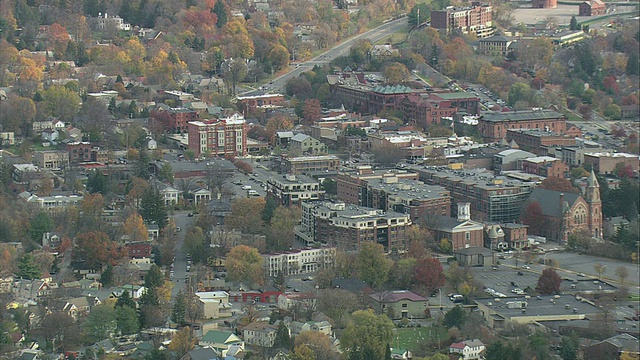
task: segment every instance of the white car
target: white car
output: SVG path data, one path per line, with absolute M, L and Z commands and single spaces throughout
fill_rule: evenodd
M 528 265 L 524 265 L 523 264 L 522 269 L 527 269 L 528 270 L 532 268 Z
M 243 190 L 251 190 L 252 187 L 249 185 L 244 185 L 240 188 Z

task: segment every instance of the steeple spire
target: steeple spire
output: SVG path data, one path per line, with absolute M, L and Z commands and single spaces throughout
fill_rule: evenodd
M 591 173 L 588 179 L 588 187 L 599 187 L 599 184 L 596 177 L 594 172 L 592 168 L 591 171 Z

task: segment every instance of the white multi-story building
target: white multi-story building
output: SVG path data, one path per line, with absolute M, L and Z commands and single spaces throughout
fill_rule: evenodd
M 32 195 L 26 198 L 26 201 L 30 203 L 34 203 L 44 210 L 51 211 L 60 211 L 72 206 L 76 206 L 80 204 L 83 198 L 82 196 L 74 195 L 70 195 L 66 196 L 62 195 L 50 196 L 45 196 L 41 197 L 32 194 Z
M 274 177 L 270 178 L 267 182 L 267 197 L 274 199 L 277 204 L 285 206 L 299 205 L 301 201 L 316 200 L 322 200 L 324 195 L 325 191 L 321 189 L 320 183 L 316 180 L 304 175 L 300 175 L 286 174 L 282 178 Z
M 335 259 L 336 251 L 336 247 L 324 247 L 320 248 L 305 248 L 293 250 L 282 253 L 269 254 L 263 255 L 264 265 L 269 276 L 276 276 L 283 271 L 287 275 L 302 274 L 315 272 L 323 268 L 327 268 L 332 266 Z
M 460 354 L 460 359 L 467 360 L 476 359 L 480 359 L 482 354 L 485 349 L 485 345 L 478 339 L 474 339 L 472 340 L 466 340 L 458 343 L 454 343 L 450 345 L 450 354 Z
M 222 317 L 227 317 L 232 315 L 232 308 L 229 302 L 229 294 L 224 291 L 212 291 L 210 292 L 196 292 L 195 294 L 198 299 L 198 304 L 200 308 L 203 319 L 216 319 Z

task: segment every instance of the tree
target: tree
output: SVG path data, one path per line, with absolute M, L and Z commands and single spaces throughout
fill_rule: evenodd
M 275 211 L 278 207 L 278 205 L 275 200 L 271 197 L 268 197 L 266 201 L 265 206 L 261 214 L 262 219 L 265 224 L 270 224 L 271 220 L 274 215 Z
M 261 285 L 264 281 L 263 261 L 257 249 L 244 245 L 238 245 L 231 249 L 226 258 L 226 265 L 228 273 L 228 278 L 232 281 L 246 282 L 251 285 Z
M 356 264 L 360 278 L 372 287 L 376 288 L 386 282 L 391 265 L 392 262 L 386 257 L 384 247 L 380 244 L 371 242 L 367 242 L 362 244 L 356 260 Z
M 19 259 L 18 266 L 19 271 L 17 275 L 21 278 L 30 280 L 39 279 L 41 275 L 40 271 L 33 255 L 29 253 L 24 255 Z
M 145 147 L 140 147 L 138 154 L 138 158 L 134 167 L 134 175 L 145 180 L 149 180 L 150 175 L 149 170 L 149 166 L 150 158 L 149 153 Z
M 290 360 L 313 360 L 317 359 L 317 356 L 314 351 L 310 349 L 308 345 L 305 344 L 301 344 L 296 346 L 290 356 Z
M 467 315 L 464 309 L 461 306 L 457 305 L 454 307 L 445 314 L 443 321 L 443 325 L 449 328 L 454 327 L 461 328 L 464 322 L 466 321 Z
M 66 350 L 74 348 L 79 345 L 81 338 L 81 334 L 77 323 L 75 319 L 66 313 L 54 311 L 44 316 L 40 323 L 39 329 L 38 333 L 42 335 L 48 345 L 55 345 L 56 349 Z M 0 323 L 0 329 L 3 327 Z
M 123 230 L 124 234 L 128 236 L 128 241 L 136 242 L 147 241 L 149 238 L 149 234 L 141 216 L 137 213 L 132 213 L 124 222 Z
M 124 306 L 122 307 L 116 307 L 115 311 L 116 325 L 117 330 L 123 335 L 129 335 L 137 333 L 139 330 L 139 324 L 136 309 L 128 306 Z
M 598 273 L 598 277 L 601 281 L 603 276 L 603 275 L 606 271 L 606 267 L 608 266 L 601 263 L 595 263 L 597 264 L 593 264 L 593 265 L 594 270 Z
M 205 241 L 205 237 L 202 228 L 195 226 L 194 227 L 190 227 L 185 235 L 184 244 L 183 246 L 186 252 L 192 255 L 194 263 L 201 263 L 206 261 Z
M 544 189 L 569 193 L 577 193 L 578 191 L 571 183 L 569 180 L 562 178 L 552 176 L 547 178 L 540 183 L 540 187 Z
M 78 235 L 76 239 L 76 243 L 73 250 L 72 257 L 75 263 L 83 263 L 90 269 L 98 270 L 102 268 L 102 266 L 110 263 L 113 265 L 121 256 L 121 254 L 116 243 L 112 242 L 106 233 L 98 231 L 89 231 Z
M 525 208 L 521 215 L 520 220 L 525 224 L 529 226 L 529 233 L 539 235 L 541 235 L 545 224 L 545 219 L 543 214 L 541 205 L 537 202 L 530 202 Z
M 168 183 L 173 184 L 174 180 L 174 175 L 171 163 L 167 162 L 164 162 L 158 174 L 158 179 L 163 181 L 167 181 Z
M 269 251 L 276 252 L 289 250 L 293 244 L 294 238 L 294 226 L 297 225 L 301 216 L 301 210 L 297 207 L 292 207 L 280 206 L 277 207 L 271 220 L 267 240 L 267 247 Z
M 85 340 L 89 343 L 94 343 L 108 338 L 117 328 L 115 312 L 114 308 L 107 304 L 102 304 L 93 307 L 83 326 Z
M 383 74 L 385 78 L 387 83 L 395 85 L 399 84 L 407 80 L 411 74 L 405 65 L 397 62 L 394 62 L 384 68 Z
M 403 157 L 403 153 L 401 149 L 392 144 L 388 142 L 381 143 L 383 144 L 372 147 L 371 152 L 373 155 L 376 162 L 382 165 L 390 165 L 395 164 L 400 161 Z
M 216 14 L 216 27 L 219 29 L 226 25 L 228 21 L 228 12 L 227 8 L 225 4 L 222 0 L 217 0 L 213 8 L 212 7 L 212 12 Z
M 146 223 L 157 224 L 161 230 L 167 225 L 168 219 L 167 210 L 162 196 L 156 188 L 150 186 L 145 189 L 140 202 L 140 208 L 139 212 Z
M 347 314 L 358 308 L 358 300 L 355 294 L 349 291 L 341 289 L 324 289 L 318 295 L 318 309 L 331 318 L 338 324 L 342 324 L 342 320 L 345 314 Z
M 415 280 L 414 277 L 415 271 L 416 269 L 417 259 L 413 257 L 409 257 L 407 258 L 401 259 L 395 263 L 390 272 L 389 280 L 393 282 L 393 288 L 402 289 L 409 289 L 413 285 Z
M 612 120 L 619 120 L 621 117 L 621 109 L 619 105 L 615 104 L 609 104 L 606 108 L 604 112 L 604 115 L 608 118 Z
M 295 347 L 305 345 L 312 349 L 315 355 L 314 360 L 335 360 L 337 357 L 332 348 L 332 342 L 328 335 L 317 331 L 303 331 L 295 337 Z
M 303 103 L 302 111 L 302 115 L 305 125 L 312 125 L 313 123 L 321 118 L 322 111 L 320 102 L 316 99 L 306 99 Z
M 512 344 L 504 345 L 501 341 L 497 341 L 487 347 L 486 355 L 485 356 L 486 360 L 518 360 L 523 358 L 522 350 L 520 345 L 516 345 Z
M 42 241 L 42 237 L 44 233 L 52 231 L 54 227 L 53 221 L 47 213 L 43 211 L 40 211 L 31 222 L 30 230 L 31 238 L 35 242 L 39 243 Z
M 149 271 L 145 277 L 145 286 L 147 289 L 152 288 L 156 288 L 162 286 L 164 282 L 164 276 L 161 269 L 156 265 L 152 264 Z
M 263 228 L 263 223 L 260 218 L 256 219 L 256 214 L 261 214 L 265 206 L 265 200 L 262 198 L 257 198 L 237 198 L 231 205 L 231 212 L 225 219 L 225 225 L 233 229 L 239 230 L 243 233 L 253 234 L 257 234 L 261 232 Z
M 627 62 L 625 70 L 626 74 L 631 76 L 634 75 L 638 75 L 639 69 L 638 71 L 639 63 L 639 57 L 637 52 L 632 52 L 629 56 Z
M 624 285 L 624 283 L 629 274 L 629 273 L 628 269 L 624 266 L 619 266 L 615 271 L 616 274 L 620 280 L 621 285 Z
M 273 347 L 282 347 L 287 349 L 291 349 L 292 343 L 289 330 L 282 320 L 280 321 L 277 329 Z
M 116 308 L 121 307 L 129 307 L 133 309 L 136 309 L 136 304 L 134 300 L 132 299 L 128 290 L 124 290 L 123 292 L 118 298 L 115 305 Z
M 560 354 L 563 360 L 577 360 L 578 358 L 579 343 L 579 339 L 576 334 L 572 332 L 569 336 L 563 336 L 561 340 L 560 350 Z
M 580 30 L 580 26 L 578 23 L 577 19 L 575 15 L 574 14 L 571 18 L 570 23 L 570 30 Z
M 507 103 L 512 106 L 516 104 L 516 103 L 520 101 L 524 101 L 528 102 L 531 100 L 533 93 L 529 85 L 525 83 L 520 82 L 515 84 L 510 87 L 507 99 Z
M 183 326 L 186 325 L 186 298 L 184 293 L 180 290 L 177 295 L 172 309 L 171 316 L 171 320 L 179 326 Z
M 547 268 L 543 270 L 543 271 L 538 280 L 537 285 L 537 289 L 539 293 L 544 295 L 557 294 L 559 291 L 562 280 L 555 270 L 552 268 Z
M 350 359 L 383 359 L 386 351 L 386 344 L 391 341 L 392 333 L 394 326 L 392 321 L 385 315 L 376 315 L 371 308 L 367 310 L 359 310 L 354 312 L 344 332 L 340 338 L 341 347 L 348 355 Z
M 113 279 L 113 266 L 109 263 L 106 268 L 101 274 L 100 278 L 100 282 L 104 287 L 108 287 L 112 285 Z
M 435 258 L 426 258 L 418 260 L 415 270 L 415 281 L 417 285 L 424 288 L 426 293 L 431 293 L 445 285 L 446 281 L 443 268 L 439 260 Z
M 54 85 L 42 92 L 43 102 L 43 107 L 46 115 L 50 116 L 57 117 L 64 121 L 71 121 L 77 113 L 80 107 L 81 100 L 78 94 L 64 86 Z
M 177 356 L 181 358 L 185 354 L 189 351 L 192 350 L 195 345 L 197 340 L 189 327 L 183 327 L 174 335 L 169 345 L 169 350 L 176 352 Z

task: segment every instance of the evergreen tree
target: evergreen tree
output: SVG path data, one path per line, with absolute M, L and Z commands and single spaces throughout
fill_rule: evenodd
M 429 61 L 429 62 L 432 67 L 438 65 L 440 53 L 440 50 L 436 43 L 432 44 L 431 55 Z
M 577 19 L 575 15 L 571 17 L 570 24 L 570 30 L 579 30 L 580 28 Z
M 116 109 L 117 111 L 116 101 L 115 97 L 112 97 L 109 103 L 108 108 L 109 112 L 113 115 L 115 115 Z
M 19 271 L 18 272 L 18 276 L 23 279 L 33 280 L 36 279 L 40 279 L 41 273 L 35 261 L 35 257 L 31 254 L 24 254 L 19 260 L 18 267 Z
M 281 347 L 288 349 L 291 349 L 291 339 L 290 335 L 289 330 L 282 320 L 279 323 L 274 342 L 274 348 Z
M 176 297 L 172 310 L 171 316 L 171 320 L 175 323 L 180 327 L 186 326 L 186 301 L 185 294 L 180 290 Z
M 226 6 L 223 2 L 222 0 L 217 0 L 212 10 L 216 15 L 217 16 L 217 20 L 216 24 L 217 28 L 221 28 L 228 22 L 228 18 Z
M 639 58 L 637 53 L 633 51 L 629 56 L 626 67 L 626 74 L 629 75 L 638 75 L 639 71 L 638 66 L 639 68 Z
M 132 299 L 128 290 L 124 290 L 123 292 L 118 298 L 115 305 L 117 307 L 121 307 L 126 306 L 135 309 L 136 307 L 135 301 Z
M 149 153 L 144 146 L 140 148 L 139 155 L 134 171 L 135 176 L 143 179 L 148 180 L 150 176 L 149 167 L 150 157 Z
M 158 190 L 150 186 L 144 191 L 141 199 L 139 212 L 146 223 L 155 223 L 162 229 L 167 225 L 168 219 L 167 210 L 162 197 Z
M 107 268 L 103 271 L 100 277 L 100 283 L 105 287 L 107 287 L 111 285 L 113 281 L 113 266 L 110 264 L 108 264 Z
M 44 233 L 52 231 L 54 227 L 54 223 L 47 213 L 41 210 L 31 222 L 30 231 L 31 239 L 36 242 L 40 243 L 42 239 Z
M 156 288 L 162 286 L 164 282 L 164 276 L 161 270 L 156 264 L 152 264 L 149 271 L 145 277 L 145 287 L 149 289 L 150 288 Z
M 262 212 L 262 219 L 265 223 L 266 224 L 270 224 L 271 219 L 273 216 L 275 211 L 278 206 L 274 199 L 270 197 L 268 197 L 264 208 Z
M 136 118 L 138 115 L 138 109 L 135 100 L 132 100 L 129 105 L 128 110 L 128 114 L 129 118 Z
M 118 83 L 123 84 L 123 79 L 121 75 L 119 74 L 118 74 L 116 79 L 116 83 Z
M 87 181 L 87 190 L 91 193 L 99 193 L 103 195 L 106 194 L 108 180 L 106 176 L 101 171 L 93 170 L 88 174 Z
M 392 359 L 391 354 L 391 349 L 389 344 L 387 342 L 387 346 L 385 354 L 385 360 L 390 360 Z
M 34 95 L 33 100 L 35 102 L 40 102 L 44 100 L 40 92 L 38 91 L 36 91 Z

